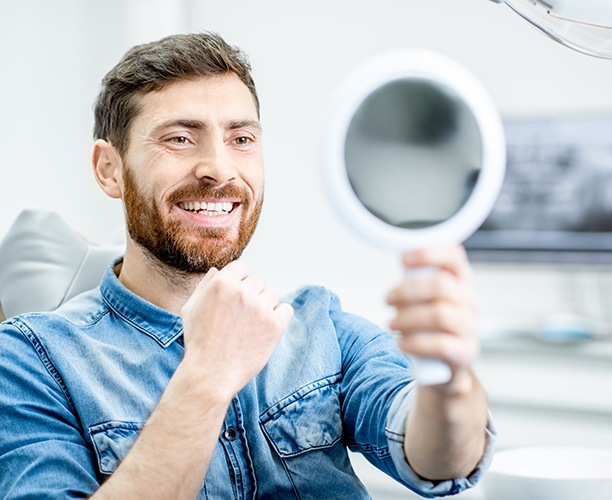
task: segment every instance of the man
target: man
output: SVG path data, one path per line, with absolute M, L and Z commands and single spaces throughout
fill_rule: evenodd
M 398 312 L 390 327 L 402 333 L 400 345 L 408 353 L 443 358 L 454 370 L 448 384 L 415 389 L 410 363 L 390 336 L 366 321 L 342 311 L 336 297 L 324 288 L 307 287 L 282 300 L 238 258 L 254 232 L 262 205 L 264 177 L 258 100 L 246 56 L 214 34 L 178 35 L 132 49 L 105 78 L 95 109 L 94 173 L 105 193 L 124 202 L 128 242 L 124 258 L 109 267 L 98 288 L 74 298 L 53 313 L 16 316 L 0 327 L 3 348 L 0 363 L 0 490 L 4 498 L 66 498 L 92 495 L 96 498 L 368 498 L 367 492 L 350 467 L 346 447 L 363 453 L 373 464 L 426 497 L 455 493 L 477 482 L 490 458 L 492 442 L 483 390 L 469 368 L 477 353 L 474 308 L 467 260 L 461 248 L 438 248 L 404 255 L 406 267 L 437 266 L 441 271 L 434 277 L 403 281 L 387 298 Z

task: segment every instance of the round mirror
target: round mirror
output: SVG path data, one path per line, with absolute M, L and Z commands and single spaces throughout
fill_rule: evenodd
M 405 250 L 439 244 L 462 242 L 480 226 L 490 212 L 501 187 L 505 165 L 505 143 L 502 123 L 494 104 L 482 85 L 461 66 L 447 58 L 429 51 L 411 50 L 386 53 L 366 62 L 348 75 L 332 97 L 324 137 L 324 176 L 329 194 L 338 211 L 352 228 L 374 244 L 398 250 Z
M 402 251 L 442 244 L 461 243 L 479 228 L 490 212 L 501 188 L 505 167 L 505 141 L 502 123 L 494 104 L 482 85 L 462 67 L 446 57 L 427 51 L 397 51 L 380 55 L 357 68 L 343 81 L 332 98 L 325 124 L 323 143 L 323 176 L 328 193 L 338 212 L 349 226 L 373 244 Z M 422 384 L 441 384 L 451 378 L 450 368 L 441 361 L 413 357 L 416 379 Z

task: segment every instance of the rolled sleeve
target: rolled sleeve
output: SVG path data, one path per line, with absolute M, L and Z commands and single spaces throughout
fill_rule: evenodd
M 414 491 L 427 498 L 432 498 L 457 494 L 476 485 L 489 467 L 493 456 L 497 434 L 491 414 L 489 411 L 486 430 L 487 436 L 485 451 L 480 461 L 474 470 L 466 477 L 440 481 L 428 481 L 417 475 L 407 462 L 404 451 L 406 418 L 415 396 L 416 382 L 412 382 L 399 392 L 392 403 L 388 416 L 385 431 L 388 440 L 390 455 L 400 477 Z

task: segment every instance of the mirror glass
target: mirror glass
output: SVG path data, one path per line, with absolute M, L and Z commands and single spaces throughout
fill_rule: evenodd
M 433 85 L 422 79 L 399 79 L 383 85 L 366 97 L 357 109 L 349 124 L 345 144 L 345 160 L 348 179 L 355 194 L 364 206 L 379 219 L 400 228 L 421 228 L 439 224 L 457 213 L 473 192 L 482 164 L 482 141 L 477 122 L 471 110 L 452 90 Z
M 482 85 L 463 67 L 446 57 L 425 49 L 391 51 L 378 55 L 356 67 L 338 86 L 331 98 L 324 121 L 322 144 L 322 161 L 324 185 L 337 212 L 353 230 L 377 246 L 403 251 L 426 246 L 460 243 L 476 231 L 489 214 L 501 188 L 505 166 L 505 141 L 502 123 L 494 103 Z

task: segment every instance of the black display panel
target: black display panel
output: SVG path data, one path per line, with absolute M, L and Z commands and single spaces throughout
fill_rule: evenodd
M 481 227 L 465 244 L 472 260 L 477 261 L 598 264 L 612 264 L 612 116 L 594 116 L 545 119 L 506 120 L 504 124 L 507 144 L 507 171 L 502 189 L 492 213 Z

